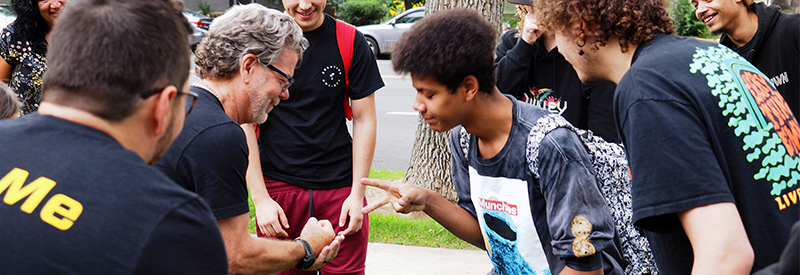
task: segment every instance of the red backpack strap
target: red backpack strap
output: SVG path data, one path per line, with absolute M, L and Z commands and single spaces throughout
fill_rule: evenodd
M 336 32 L 337 42 L 344 65 L 345 86 L 344 109 L 345 116 L 348 120 L 352 120 L 353 115 L 349 95 L 349 70 L 352 62 L 353 54 L 353 48 L 356 31 L 356 28 L 352 25 L 340 20 L 336 20 Z

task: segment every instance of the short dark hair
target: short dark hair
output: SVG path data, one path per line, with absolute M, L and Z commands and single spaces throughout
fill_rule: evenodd
M 191 28 L 182 14 L 174 0 L 71 0 L 62 13 L 51 34 L 51 44 L 48 50 L 48 70 L 43 76 L 43 101 L 80 109 L 110 121 L 120 121 L 128 117 L 136 111 L 145 93 L 171 85 L 181 90 L 188 79 L 191 55 L 188 39 Z
M 391 57 L 394 70 L 401 73 L 408 73 L 418 77 L 432 77 L 446 86 L 453 93 L 467 76 L 471 75 L 477 78 L 480 92 L 490 93 L 494 90 L 495 80 L 494 49 L 496 42 L 497 32 L 495 28 L 476 11 L 468 9 L 450 9 L 437 12 L 417 22 L 399 38 Z
M 584 21 L 596 27 L 593 35 L 598 37 L 597 41 L 592 41 L 594 47 L 604 46 L 611 35 L 619 38 L 619 43 L 623 52 L 628 51 L 628 45 L 637 45 L 652 40 L 657 32 L 674 33 L 675 27 L 666 10 L 667 4 L 666 0 L 641 0 L 637 1 L 625 0 L 536 0 L 533 6 L 539 20 L 539 26 L 549 31 L 561 31 L 566 37 L 578 37 L 582 31 L 575 26 Z

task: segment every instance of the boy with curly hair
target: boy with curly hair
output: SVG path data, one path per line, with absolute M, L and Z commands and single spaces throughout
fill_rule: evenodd
M 377 180 L 363 179 L 362 183 L 387 190 L 387 197 L 366 207 L 365 213 L 391 201 L 398 212 L 423 211 L 461 239 L 488 251 L 498 274 L 621 274 L 626 264 L 620 256 L 614 222 L 592 174 L 590 158 L 579 137 L 568 129 L 560 128 L 546 134 L 539 144 L 539 156 L 530 160 L 525 151 L 532 145 L 529 137 L 538 119 L 549 116 L 549 111 L 502 94 L 495 86 L 495 67 L 493 63 L 496 33 L 493 27 L 474 10 L 457 9 L 438 12 L 418 22 L 398 40 L 392 59 L 395 71 L 410 74 L 417 95 L 413 106 L 434 131 L 444 132 L 451 129 L 452 177 L 458 196 L 458 205 L 454 205 L 435 192 L 401 183 L 393 183 Z M 533 175 L 527 163 L 537 163 L 538 177 Z M 538 259 L 537 255 L 544 255 L 546 262 Z
M 666 12 L 666 1 L 658 0 L 544 0 L 536 2 L 536 10 L 548 12 L 539 14 L 541 27 L 555 32 L 559 50 L 574 67 L 583 82 L 610 80 L 618 84 L 613 105 L 617 129 L 626 148 L 632 180 L 633 223 L 645 230 L 660 271 L 666 274 L 747 274 L 777 260 L 788 239 L 791 226 L 798 218 L 797 187 L 792 187 L 800 177 L 797 171 L 800 158 L 800 128 L 786 103 L 766 76 L 736 53 L 721 45 L 673 35 L 674 27 Z

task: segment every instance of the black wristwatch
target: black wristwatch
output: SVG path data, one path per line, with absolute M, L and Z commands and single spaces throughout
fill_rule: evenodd
M 314 263 L 316 258 L 310 244 L 306 241 L 298 238 L 294 240 L 301 243 L 302 243 L 304 247 L 305 251 L 305 255 L 297 265 L 296 268 L 301 270 L 305 270 L 311 267 Z

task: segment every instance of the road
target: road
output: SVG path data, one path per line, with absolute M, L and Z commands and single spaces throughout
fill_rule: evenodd
M 416 94 L 409 77 L 400 77 L 393 70 L 389 59 L 381 59 L 377 61 L 385 86 L 376 92 L 377 138 L 374 158 L 372 166 L 372 170 L 384 170 L 403 171 L 407 170 L 417 126 L 418 112 L 413 110 L 412 105 Z M 200 80 L 193 72 L 188 80 L 190 84 Z
M 378 66 L 386 86 L 376 92 L 376 108 L 378 124 L 375 155 L 372 166 L 372 170 L 384 170 L 407 171 L 418 122 L 418 114 L 412 106 L 416 93 L 409 76 L 400 77 L 393 71 L 390 60 L 378 60 Z

